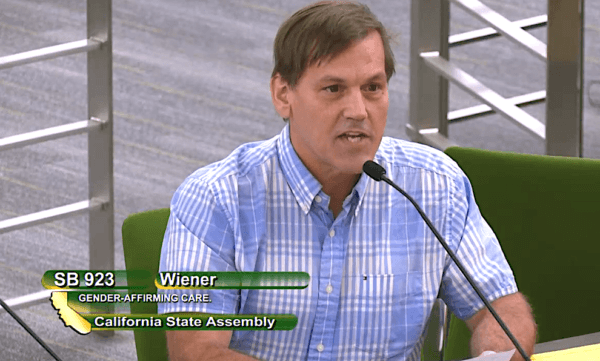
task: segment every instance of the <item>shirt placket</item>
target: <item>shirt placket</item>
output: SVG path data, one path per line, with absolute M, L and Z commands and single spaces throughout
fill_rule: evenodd
M 334 346 L 337 318 L 340 304 L 340 300 L 342 272 L 344 266 L 345 250 L 344 242 L 347 237 L 347 221 L 348 209 L 345 207 L 329 229 L 323 243 L 320 269 L 319 282 L 318 298 L 315 318 L 311 340 L 308 352 L 307 360 L 335 360 Z

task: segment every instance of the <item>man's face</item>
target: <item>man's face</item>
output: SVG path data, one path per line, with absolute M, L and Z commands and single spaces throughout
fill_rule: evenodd
M 364 161 L 372 160 L 380 144 L 386 123 L 388 107 L 388 95 L 383 44 L 378 31 L 371 31 L 366 37 L 354 43 L 334 58 L 314 64 L 306 69 L 289 95 L 290 105 L 290 133 L 291 141 L 300 158 L 310 171 L 318 178 L 347 174 L 361 174 Z

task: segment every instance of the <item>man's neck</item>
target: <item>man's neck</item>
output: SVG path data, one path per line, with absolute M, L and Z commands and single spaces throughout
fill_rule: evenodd
M 360 173 L 355 175 L 341 175 L 327 178 L 322 180 L 318 179 L 323 188 L 323 192 L 330 197 L 329 207 L 332 211 L 335 219 L 341 211 L 343 203 L 346 198 L 350 193 L 360 178 Z

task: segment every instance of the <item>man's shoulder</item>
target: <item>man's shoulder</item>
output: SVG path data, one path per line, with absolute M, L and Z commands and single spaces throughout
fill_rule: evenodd
M 396 169 L 399 171 L 404 171 L 408 169 L 422 170 L 436 173 L 453 178 L 455 178 L 462 175 L 462 171 L 454 160 L 443 152 L 430 146 L 410 141 L 388 137 L 383 137 L 380 147 L 375 158 L 380 161 L 386 164 L 386 167 Z
M 191 187 L 195 188 L 199 186 L 208 189 L 215 187 L 220 188 L 224 186 L 231 190 L 235 189 L 235 184 L 239 178 L 249 176 L 256 176 L 256 171 L 261 172 L 265 170 L 263 166 L 266 164 L 273 164 L 273 160 L 277 157 L 277 136 L 267 140 L 247 143 L 240 145 L 225 158 L 216 162 L 207 165 L 198 169 L 186 178 L 179 188 L 177 192 L 185 192 L 185 189 Z
M 233 151 L 225 158 L 221 160 L 207 165 L 197 170 L 188 177 L 195 179 L 201 179 L 207 182 L 213 182 L 230 177 L 243 177 L 260 167 L 265 163 L 277 156 L 276 141 L 276 137 L 266 140 L 253 142 L 242 144 Z

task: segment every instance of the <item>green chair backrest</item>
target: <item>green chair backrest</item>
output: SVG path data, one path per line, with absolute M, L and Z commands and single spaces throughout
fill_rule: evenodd
M 122 229 L 122 233 L 126 270 L 145 270 L 154 275 L 158 272 L 160 259 L 161 247 L 169 216 L 169 208 L 164 208 L 130 215 L 124 222 Z M 135 330 L 134 332 L 138 361 L 163 361 L 168 359 L 165 335 L 164 331 Z M 157 303 L 130 303 L 131 313 L 144 314 L 157 314 Z M 128 277 L 128 286 L 149 286 L 144 292 L 155 293 L 156 289 L 154 282 L 143 282 L 139 279 Z
M 596 332 L 600 331 L 600 242 L 596 225 L 600 218 L 600 160 L 532 155 L 467 148 L 452 147 L 445 150 L 447 154 L 456 161 L 470 179 L 476 200 L 482 214 L 496 234 L 514 274 L 520 291 L 530 300 L 538 326 L 538 343 Z M 465 324 L 453 316 L 445 351 L 445 359 L 461 359 L 469 356 L 468 346 L 469 332 Z

